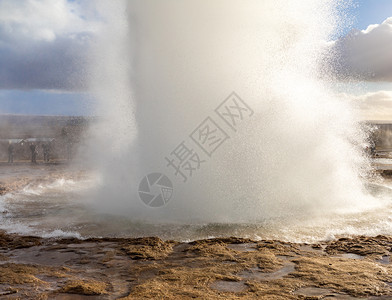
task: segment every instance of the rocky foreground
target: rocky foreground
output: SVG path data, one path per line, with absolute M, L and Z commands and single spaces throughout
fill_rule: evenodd
M 96 238 L 87 240 L 69 239 L 58 240 L 12 235 L 0 231 L 0 299 L 213 299 L 388 299 L 392 299 L 392 269 L 390 263 L 392 237 L 385 236 L 346 238 L 314 245 L 289 243 L 269 240 L 257 241 L 235 238 L 211 239 L 185 243 L 166 241 L 153 237 L 132 239 Z

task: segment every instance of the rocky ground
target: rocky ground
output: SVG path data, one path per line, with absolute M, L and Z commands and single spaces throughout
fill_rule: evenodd
M 254 241 L 245 239 L 233 238 L 200 240 L 189 243 L 180 243 L 173 241 L 166 241 L 153 237 L 133 239 L 114 239 L 110 238 L 82 240 L 72 239 L 57 240 L 11 235 L 0 232 L 0 297 L 4 299 L 200 299 L 392 299 L 392 271 L 389 259 L 392 245 L 392 238 L 385 236 L 346 238 L 314 245 L 287 243 L 279 241 Z

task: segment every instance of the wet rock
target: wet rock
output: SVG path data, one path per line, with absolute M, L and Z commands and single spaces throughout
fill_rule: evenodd
M 8 189 L 5 187 L 0 185 L 0 195 L 4 195 L 4 194 L 8 193 Z
M 320 243 L 316 249 L 310 245 L 290 243 L 279 241 L 253 241 L 235 238 L 202 240 L 189 243 L 180 243 L 152 237 L 134 239 L 128 238 L 107 238 L 82 240 L 72 239 L 56 240 L 17 236 L 4 234 L 0 235 L 2 241 L 1 254 L 5 260 L 0 261 L 0 296 L 18 299 L 197 299 L 353 299 L 361 297 L 387 299 L 392 297 L 392 268 L 389 263 L 389 252 L 380 255 L 391 248 L 391 238 L 386 236 L 345 238 L 335 241 Z M 31 247 L 37 240 L 41 246 Z M 18 248 L 18 245 L 26 245 L 30 247 Z M 7 296 L 10 291 L 17 291 Z
M 210 245 L 217 244 L 237 244 L 250 243 L 254 243 L 254 241 L 250 239 L 241 238 L 235 237 L 230 237 L 226 238 L 214 238 L 201 240 L 197 240 L 189 243 L 191 245 L 206 244 Z
M 246 289 L 247 286 L 242 282 L 228 281 L 219 280 L 214 282 L 213 282 L 210 287 L 213 289 L 220 291 L 227 292 L 237 293 L 242 292 Z
M 35 246 L 41 245 L 41 238 L 37 237 L 29 236 L 20 236 L 13 234 L 7 234 L 3 231 L 0 230 L 0 248 L 7 249 L 14 249 L 27 248 Z
M 121 250 L 122 250 L 129 256 L 133 259 L 152 260 L 161 259 L 166 257 L 172 252 L 173 246 L 176 242 L 163 242 L 160 238 L 154 237 L 150 237 L 146 238 L 141 238 L 129 240 L 126 245 L 122 246 Z
M 7 263 L 0 266 L 0 284 L 16 284 L 37 283 L 41 283 L 43 282 L 34 275 L 39 274 L 40 268 L 33 266 L 18 264 L 11 263 Z
M 329 254 L 348 253 L 352 253 L 364 256 L 369 255 L 384 255 L 389 254 L 389 250 L 392 244 L 392 239 L 386 236 L 368 237 L 361 236 L 354 238 L 342 238 L 336 241 L 331 242 L 326 248 L 325 251 Z
M 97 281 L 93 281 L 73 280 L 75 281 L 70 281 L 66 283 L 64 287 L 59 290 L 59 292 L 64 293 L 74 294 L 87 295 L 100 295 L 108 293 L 106 289 L 107 287 L 106 283 L 101 282 Z
M 391 290 L 383 281 L 388 281 L 391 276 L 388 270 L 374 262 L 368 261 L 327 257 L 303 257 L 293 260 L 296 265 L 295 271 L 289 275 L 299 279 L 303 282 L 307 282 L 318 287 L 328 288 L 336 291 L 340 291 L 355 296 L 365 296 L 374 295 L 391 294 Z

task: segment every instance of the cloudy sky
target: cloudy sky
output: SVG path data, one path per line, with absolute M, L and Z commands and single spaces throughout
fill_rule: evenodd
M 33 114 L 60 114 L 71 115 L 88 113 L 92 101 L 85 92 L 86 67 L 89 44 L 102 25 L 92 5 L 93 1 L 41 0 L 0 0 L 0 113 Z
M 68 0 L 0 0 L 0 113 L 51 115 L 49 114 L 78 115 L 93 114 L 94 101 L 86 92 L 87 67 L 89 47 L 94 37 L 102 28 L 104 24 L 94 7 L 94 1 Z M 356 5 L 347 13 L 355 17 L 352 24 L 328 44 L 336 55 L 333 60 L 334 72 L 337 79 L 331 88 L 345 101 L 352 101 L 360 110 L 364 119 L 375 120 L 392 120 L 392 0 L 354 0 Z

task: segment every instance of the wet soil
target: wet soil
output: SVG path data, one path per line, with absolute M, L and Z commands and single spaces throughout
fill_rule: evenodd
M 173 241 L 164 241 L 156 237 L 151 237 L 132 239 L 108 238 L 80 240 L 76 239 L 65 239 L 59 240 L 13 235 L 0 232 L 0 298 L 5 299 L 199 299 L 392 299 L 392 270 L 389 260 L 392 243 L 392 237 L 383 236 L 346 238 L 314 245 L 297 244 L 271 240 L 253 241 L 246 239 L 232 238 L 200 240 L 188 243 L 181 243 Z

